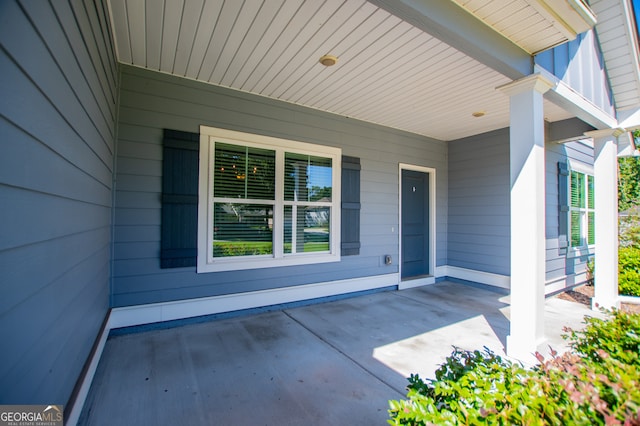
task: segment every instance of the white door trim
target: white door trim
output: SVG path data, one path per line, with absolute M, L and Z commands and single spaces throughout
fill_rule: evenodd
M 403 281 L 400 277 L 402 276 L 402 183 L 402 170 L 418 171 L 429 175 L 429 268 L 428 275 L 435 278 L 432 280 L 419 280 L 419 285 L 435 283 L 436 244 L 436 169 L 428 167 L 421 166 L 403 163 L 399 163 L 399 169 L 398 173 L 399 179 L 398 206 L 399 204 L 398 215 L 398 245 L 399 261 L 398 263 L 399 289 L 415 287 L 416 285 L 411 283 L 412 279 Z

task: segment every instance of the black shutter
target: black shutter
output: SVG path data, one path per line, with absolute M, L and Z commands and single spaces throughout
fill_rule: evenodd
M 199 139 L 199 134 L 165 129 L 163 140 L 162 196 L 161 239 L 161 268 L 172 268 L 196 266 L 197 254 L 197 230 Z
M 360 211 L 361 207 L 360 200 L 360 159 L 355 157 L 342 156 L 341 203 L 341 256 L 359 255 L 360 250 Z
M 558 203 L 559 225 L 558 246 L 560 255 L 566 255 L 568 251 L 569 241 L 569 187 L 570 171 L 567 163 L 562 161 L 558 163 L 558 188 L 559 198 Z

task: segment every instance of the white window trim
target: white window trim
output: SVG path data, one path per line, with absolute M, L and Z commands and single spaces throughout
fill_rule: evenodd
M 199 176 L 198 203 L 198 241 L 197 272 L 201 273 L 288 266 L 340 261 L 341 211 L 341 149 L 337 148 L 266 136 L 204 126 L 200 126 Z M 284 211 L 284 151 L 332 158 L 332 202 L 330 224 L 330 252 L 294 254 L 275 253 L 271 256 L 246 256 L 219 258 L 213 258 L 210 248 L 213 243 L 213 207 L 212 168 L 214 152 L 211 148 L 215 141 L 276 150 L 276 186 L 273 237 L 274 247 L 283 247 L 283 221 L 275 216 Z
M 574 246 L 571 245 L 571 201 L 569 198 L 569 211 L 567 212 L 568 218 L 568 236 L 569 244 L 568 257 L 573 258 L 593 254 L 595 251 L 595 244 L 590 245 Z M 572 171 L 595 177 L 593 165 L 588 164 L 570 159 L 568 160 L 569 172 L 569 186 L 572 179 L 570 177 Z M 569 197 L 571 192 L 569 187 Z

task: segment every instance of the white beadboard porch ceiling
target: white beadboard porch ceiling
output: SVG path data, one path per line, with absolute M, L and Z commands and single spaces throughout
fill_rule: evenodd
M 494 89 L 510 79 L 391 14 L 363 0 L 232 0 L 109 0 L 118 60 L 123 63 L 236 89 L 443 140 L 452 140 L 509 126 L 508 97 Z M 553 122 L 572 116 L 550 102 L 545 102 L 545 119 Z M 318 60 L 324 54 L 336 55 L 339 59 L 334 67 L 323 67 Z M 528 8 L 524 13 L 536 15 L 536 8 Z M 471 114 L 478 111 L 486 113 L 477 119 Z M 500 0 L 501 5 L 523 2 Z M 545 29 L 535 27 L 538 37 Z M 559 32 L 548 26 L 549 34 Z

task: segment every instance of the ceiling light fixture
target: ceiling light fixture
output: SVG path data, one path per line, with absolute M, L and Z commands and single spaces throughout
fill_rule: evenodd
M 331 55 L 323 55 L 319 60 L 320 63 L 325 66 L 329 67 L 335 65 L 339 59 L 335 56 Z

